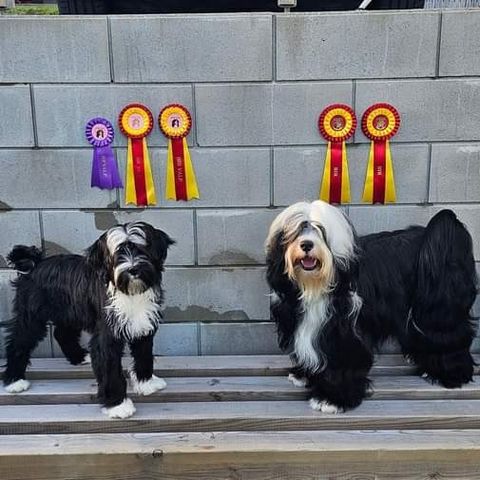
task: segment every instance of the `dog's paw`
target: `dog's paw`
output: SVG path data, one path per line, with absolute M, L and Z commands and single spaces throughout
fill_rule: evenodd
M 137 377 L 134 371 L 130 371 L 130 378 L 133 391 L 138 395 L 147 396 L 164 389 L 167 385 L 165 380 L 154 375 L 148 380 L 144 381 L 138 381 Z
M 296 387 L 300 388 L 304 388 L 306 385 L 306 379 L 304 378 L 297 377 L 295 374 L 291 373 L 288 376 L 288 380 Z
M 113 418 L 124 419 L 132 416 L 136 411 L 135 407 L 133 403 L 129 398 L 125 398 L 122 403 L 113 407 L 108 408 L 106 407 L 102 408 L 102 412 L 108 416 L 108 417 Z
M 415 365 L 415 362 L 412 356 L 408 354 L 404 355 L 404 357 L 407 364 L 411 365 Z
M 335 414 L 341 413 L 344 411 L 341 408 L 324 400 L 320 400 L 313 398 L 311 398 L 309 402 L 312 409 L 317 411 L 321 411 L 322 413 Z
M 79 364 L 84 365 L 90 365 L 91 363 L 91 355 L 88 353 L 87 353 L 84 358 L 83 361 Z
M 6 391 L 13 394 L 20 393 L 29 389 L 30 385 L 29 381 L 24 379 L 20 379 L 16 381 L 5 386 L 5 391 Z

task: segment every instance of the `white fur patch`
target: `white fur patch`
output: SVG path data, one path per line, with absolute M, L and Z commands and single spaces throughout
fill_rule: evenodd
M 135 223 L 130 223 L 123 226 L 117 226 L 110 229 L 107 234 L 106 239 L 107 247 L 111 255 L 113 255 L 120 245 L 127 242 L 131 242 L 140 245 L 146 245 L 146 236 L 141 224 Z
M 167 385 L 165 380 L 154 375 L 148 380 L 144 381 L 138 381 L 137 377 L 134 371 L 130 371 L 130 379 L 133 391 L 139 395 L 147 396 L 164 389 Z
M 88 353 L 87 353 L 84 358 L 84 359 L 81 363 L 81 365 L 87 365 L 91 364 L 91 355 Z
M 124 419 L 132 416 L 136 411 L 135 407 L 133 403 L 129 398 L 125 398 L 123 402 L 120 404 L 110 408 L 102 408 L 102 412 L 107 415 L 111 418 L 115 418 Z
M 322 413 L 335 414 L 342 413 L 343 411 L 342 409 L 335 405 L 330 403 L 325 400 L 320 401 L 320 400 L 313 398 L 311 398 L 309 402 L 312 409 L 317 411 L 321 411 Z
M 326 359 L 322 356 L 321 352 L 317 352 L 314 346 L 314 341 L 321 330 L 327 322 L 330 316 L 329 311 L 329 300 L 328 296 L 322 296 L 309 302 L 303 301 L 303 305 L 304 311 L 302 320 L 295 332 L 294 348 L 294 352 L 297 358 L 297 363 L 303 367 L 313 372 L 317 371 L 325 366 Z
M 5 390 L 9 393 L 15 394 L 16 393 L 20 393 L 29 389 L 30 385 L 29 381 L 24 379 L 20 379 L 10 384 L 5 386 Z
M 306 385 L 306 379 L 304 378 L 300 378 L 296 376 L 292 373 L 291 372 L 288 376 L 288 380 L 296 387 L 300 388 L 304 388 Z
M 114 315 L 108 315 L 107 320 L 115 336 L 119 338 L 124 337 L 131 340 L 132 339 L 145 336 L 151 333 L 157 326 L 161 319 L 159 312 L 159 307 L 156 294 L 153 289 L 149 289 L 140 294 L 132 295 L 128 295 L 116 290 L 111 283 L 108 290 L 109 296 L 109 303 L 106 307 L 107 310 L 111 310 Z

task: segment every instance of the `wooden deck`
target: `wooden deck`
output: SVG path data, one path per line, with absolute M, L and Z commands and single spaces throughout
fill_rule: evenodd
M 156 373 L 167 378 L 168 389 L 148 397 L 132 396 L 138 412 L 127 420 L 112 420 L 103 415 L 95 399 L 95 385 L 90 366 L 73 367 L 61 359 L 34 359 L 28 377 L 34 381 L 30 390 L 18 395 L 0 392 L 0 480 L 61 479 L 129 480 L 184 479 L 216 480 L 323 479 L 421 479 L 425 478 L 480 479 L 480 375 L 469 385 L 459 390 L 446 390 L 413 375 L 413 368 L 405 364 L 401 355 L 386 354 L 379 356 L 373 372 L 375 393 L 357 409 L 340 415 L 328 415 L 312 411 L 307 404 L 305 390 L 295 388 L 286 378 L 290 360 L 282 356 L 167 357 L 156 359 Z

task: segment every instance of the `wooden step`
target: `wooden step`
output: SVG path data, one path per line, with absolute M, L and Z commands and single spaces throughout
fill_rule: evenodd
M 290 359 L 284 355 L 263 355 L 257 356 L 240 355 L 236 356 L 205 356 L 195 357 L 189 356 L 167 357 L 155 357 L 155 373 L 162 377 L 199 377 L 222 376 L 275 376 L 286 375 L 291 365 Z M 93 378 L 93 373 L 90 365 L 71 366 L 64 358 L 34 358 L 27 372 L 27 379 L 56 379 Z M 391 376 L 410 375 L 414 374 L 416 370 L 414 366 L 407 364 L 403 356 L 398 354 L 383 354 L 377 356 L 371 375 L 387 375 Z M 131 359 L 125 357 L 124 361 L 125 369 L 131 364 Z M 474 355 L 475 360 L 480 364 L 480 355 Z M 5 360 L 0 358 L 0 365 L 5 365 Z M 480 373 L 478 366 L 476 372 Z
M 290 430 L 409 429 L 480 429 L 480 400 L 371 400 L 362 404 L 359 408 L 339 415 L 324 414 L 312 410 L 306 401 L 271 401 L 219 402 L 137 403 L 137 412 L 133 417 L 123 420 L 108 419 L 96 404 L 37 405 L 33 408 L 29 405 L 1 406 L 0 431 L 5 434 L 72 433 L 160 432 L 193 432 Z
M 138 396 L 132 393 L 131 398 L 136 402 L 148 403 L 169 402 L 246 401 L 306 400 L 309 392 L 305 389 L 294 387 L 285 376 L 233 377 L 169 377 L 166 389 L 149 396 Z M 0 405 L 68 404 L 85 403 L 96 403 L 96 384 L 93 379 L 55 380 L 34 380 L 30 389 L 17 395 L 9 394 L 0 388 Z M 480 399 L 480 377 L 475 377 L 475 381 L 459 389 L 446 389 L 419 377 L 401 376 L 376 376 L 373 384 L 374 390 L 371 400 L 388 399 Z
M 355 430 L 344 432 L 327 430 L 314 432 L 259 432 L 116 434 L 41 435 L 3 436 L 0 451 L 0 479 L 5 480 L 50 480 L 54 479 L 99 480 L 128 479 L 220 480 L 247 479 L 251 480 L 296 479 L 314 480 L 333 479 L 418 479 L 423 478 L 480 479 L 480 430 L 362 431 Z

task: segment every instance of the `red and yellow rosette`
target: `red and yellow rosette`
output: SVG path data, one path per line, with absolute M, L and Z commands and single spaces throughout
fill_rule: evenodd
M 318 126 L 321 134 L 328 142 L 322 182 L 320 192 L 320 199 L 330 203 L 349 203 L 351 200 L 348 164 L 345 141 L 353 135 L 355 131 L 357 123 L 356 117 L 354 112 L 348 105 L 340 104 L 332 104 L 324 109 L 319 117 Z
M 163 133 L 168 139 L 168 148 L 166 180 L 166 198 L 172 200 L 182 200 L 186 201 L 196 198 L 200 198 L 196 179 L 187 144 L 186 137 L 190 131 L 192 124 L 191 116 L 188 110 L 183 106 L 179 104 L 170 104 L 162 109 L 158 119 L 160 128 Z
M 363 195 L 363 202 L 370 203 L 394 203 L 396 199 L 393 165 L 390 151 L 389 140 L 397 133 L 400 126 L 400 116 L 398 112 L 392 105 L 385 103 L 378 103 L 369 107 L 362 116 L 362 129 L 364 134 L 372 140 L 371 145 Z
M 127 105 L 121 112 L 119 116 L 119 127 L 123 134 L 128 137 L 126 179 L 126 204 L 133 204 L 141 206 L 156 205 L 156 198 L 152 172 L 146 140 L 146 138 L 153 128 L 153 116 L 149 109 L 144 105 L 135 103 Z

